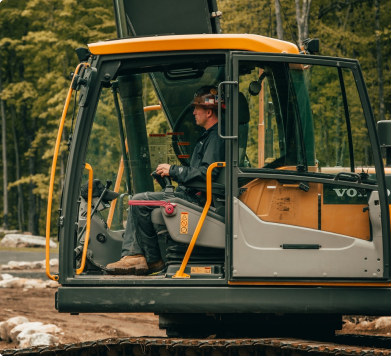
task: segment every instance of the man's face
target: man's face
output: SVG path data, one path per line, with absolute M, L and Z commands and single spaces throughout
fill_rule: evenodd
M 208 113 L 210 109 L 206 109 L 206 111 L 202 106 L 196 105 L 194 108 L 193 115 L 195 116 L 196 124 L 204 128 L 207 126 L 208 120 L 210 115 L 208 115 Z

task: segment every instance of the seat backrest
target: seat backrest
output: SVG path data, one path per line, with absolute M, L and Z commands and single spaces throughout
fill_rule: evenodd
M 218 183 L 224 185 L 225 185 L 225 167 L 221 168 L 220 169 L 219 167 L 220 171 L 215 181 L 214 182 L 214 183 Z

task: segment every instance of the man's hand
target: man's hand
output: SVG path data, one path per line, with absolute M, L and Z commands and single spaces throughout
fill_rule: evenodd
M 157 168 L 156 169 L 156 173 L 157 173 L 163 177 L 165 176 L 169 176 L 169 172 L 171 165 L 169 164 L 165 164 L 165 163 L 163 164 L 159 164 Z

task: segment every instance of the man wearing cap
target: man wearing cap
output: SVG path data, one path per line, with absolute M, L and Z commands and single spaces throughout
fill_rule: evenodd
M 192 103 L 196 124 L 205 130 L 197 142 L 191 157 L 189 166 L 181 166 L 164 163 L 158 165 L 155 171 L 163 177 L 167 175 L 179 184 L 173 195 L 191 202 L 197 202 L 198 200 L 194 193 L 186 189 L 186 183 L 196 181 L 206 182 L 206 172 L 211 163 L 225 161 L 224 140 L 219 137 L 217 130 L 218 117 L 217 112 L 218 97 L 216 86 L 208 85 L 197 90 Z M 120 261 L 107 265 L 108 272 L 115 274 L 129 274 L 144 275 L 159 271 L 164 268 L 164 263 L 161 257 L 157 236 L 151 220 L 150 214 L 155 207 L 151 206 L 130 206 L 122 249 L 122 257 Z M 164 200 L 164 192 L 146 192 L 134 195 L 133 200 Z M 212 171 L 212 180 L 216 179 L 218 174 L 217 170 Z M 221 99 L 223 109 L 224 108 L 223 99 Z

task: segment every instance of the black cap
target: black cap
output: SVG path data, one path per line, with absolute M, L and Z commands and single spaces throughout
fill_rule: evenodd
M 105 187 L 98 178 L 93 180 L 92 189 L 92 197 L 94 198 L 96 197 L 100 197 L 103 192 L 105 188 Z M 107 202 L 117 199 L 120 194 L 113 191 L 107 190 L 102 200 L 105 202 Z M 89 184 L 88 180 L 81 188 L 81 195 L 87 202 L 88 196 L 88 182 Z

